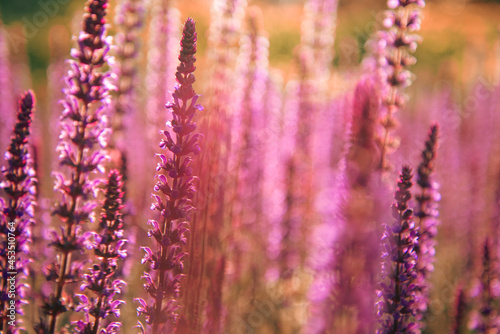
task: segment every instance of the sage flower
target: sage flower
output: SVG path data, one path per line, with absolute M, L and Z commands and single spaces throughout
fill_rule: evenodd
M 416 221 L 419 227 L 418 238 L 419 242 L 415 249 L 417 257 L 417 268 L 420 292 L 421 295 L 419 309 L 420 317 L 422 317 L 427 308 L 430 288 L 429 283 L 430 274 L 434 270 L 433 263 L 434 263 L 437 228 L 439 221 L 437 204 L 440 198 L 438 190 L 438 185 L 432 178 L 434 169 L 438 143 L 439 126 L 435 124 L 430 127 L 429 137 L 425 144 L 425 148 L 422 153 L 422 160 L 418 168 L 417 175 L 417 183 L 420 190 L 415 197 L 417 204 L 415 212 Z
M 125 282 L 114 278 L 118 265 L 118 260 L 126 258 L 126 252 L 123 248 L 126 242 L 123 238 L 122 200 L 123 196 L 123 183 L 122 178 L 118 171 L 112 170 L 109 175 L 103 207 L 98 232 L 93 234 L 93 241 L 92 246 L 96 260 L 88 273 L 83 275 L 83 282 L 80 288 L 82 292 L 90 291 L 96 296 L 90 297 L 84 294 L 79 295 L 81 302 L 74 311 L 83 311 L 85 315 L 85 320 L 76 322 L 76 333 L 115 333 L 122 325 L 116 321 L 104 326 L 103 322 L 110 314 L 114 314 L 117 319 L 120 315 L 119 305 L 125 302 L 116 298 L 121 292 Z M 89 316 L 93 317 L 92 321 Z
M 83 29 L 77 40 L 77 47 L 70 52 L 74 59 L 70 61 L 70 69 L 65 79 L 69 88 L 65 89 L 66 98 L 62 103 L 64 107 L 60 121 L 62 129 L 58 148 L 60 165 L 65 171 L 53 173 L 56 181 L 54 190 L 61 195 L 55 206 L 53 214 L 61 220 L 60 234 L 52 230 L 52 240 L 50 244 L 59 253 L 55 262 L 46 268 L 47 280 L 55 282 L 54 293 L 45 298 L 42 308 L 45 315 L 49 316 L 49 323 L 44 323 L 44 319 L 36 326 L 36 330 L 41 331 L 46 329 L 49 334 L 56 331 L 57 319 L 60 314 L 66 312 L 72 300 L 71 294 L 64 294 L 64 288 L 67 283 L 78 281 L 81 277 L 82 264 L 72 260 L 72 254 L 76 254 L 84 250 L 88 241 L 88 233 L 84 232 L 83 224 L 94 221 L 93 210 L 98 206 L 95 198 L 98 185 L 102 183 L 101 178 L 92 178 L 91 174 L 104 171 L 103 163 L 107 160 L 107 155 L 102 149 L 106 146 L 107 125 L 105 112 L 108 104 L 109 80 L 109 75 L 97 70 L 107 63 L 110 40 L 106 36 L 106 17 L 108 5 L 107 0 L 88 0 L 83 20 Z
M 391 226 L 387 225 L 382 239 L 385 250 L 382 256 L 384 260 L 382 264 L 382 277 L 381 288 L 378 293 L 380 299 L 378 303 L 378 313 L 380 324 L 376 334 L 420 334 L 420 325 L 415 320 L 417 300 L 415 292 L 417 288 L 416 281 L 417 275 L 415 246 L 417 242 L 418 230 L 413 219 L 413 210 L 408 206 L 412 196 L 410 190 L 413 185 L 412 178 L 412 171 L 410 167 L 403 166 L 395 197 L 396 202 L 392 206 L 393 216 L 395 220 Z
M 28 147 L 32 117 L 35 102 L 32 92 L 28 91 L 21 97 L 16 121 L 11 139 L 5 157 L 8 165 L 2 169 L 5 179 L 0 185 L 6 195 L 5 199 L 0 199 L 0 268 L 1 272 L 0 295 L 0 329 L 4 333 L 19 333 L 22 329 L 16 322 L 16 313 L 22 314 L 21 304 L 26 304 L 25 298 L 26 287 L 20 279 L 28 275 L 28 265 L 30 261 L 28 256 L 31 239 L 31 225 L 33 224 L 35 180 L 31 159 L 28 151 Z M 14 279 L 15 292 L 13 297 L 11 291 L 11 279 Z M 12 300 L 14 300 L 14 317 L 8 317 L 12 314 Z
M 169 129 L 160 131 L 164 136 L 160 144 L 161 149 L 167 150 L 168 154 L 159 154 L 160 161 L 157 167 L 158 175 L 153 195 L 155 201 L 150 208 L 160 213 L 160 219 L 148 221 L 151 228 L 147 233 L 157 244 L 156 250 L 146 247 L 141 248 L 146 252 L 141 263 L 148 263 L 151 271 L 145 272 L 143 276 L 145 280 L 144 287 L 154 302 L 149 304 L 143 299 L 135 299 L 140 305 L 137 309 L 139 315 L 145 314 L 147 324 L 152 325 L 152 333 L 159 333 L 176 327 L 178 316 L 179 305 L 178 301 L 184 269 L 184 258 L 188 255 L 185 251 L 191 214 L 194 209 L 192 201 L 195 191 L 194 183 L 196 178 L 192 174 L 191 162 L 193 156 L 200 152 L 199 141 L 202 135 L 194 132 L 196 128 L 195 118 L 196 112 L 204 109 L 196 103 L 199 96 L 194 91 L 192 84 L 196 81 L 193 73 L 195 69 L 196 37 L 195 22 L 189 18 L 184 25 L 179 58 L 180 62 L 176 74 L 177 83 L 172 94 L 173 102 L 167 104 L 167 109 L 171 110 L 173 119 L 168 123 Z
M 375 53 L 378 58 L 378 62 L 381 85 L 383 110 L 384 112 L 380 119 L 380 123 L 384 130 L 380 138 L 381 159 L 379 167 L 385 170 L 391 167 L 386 156 L 398 147 L 398 141 L 390 133 L 398 124 L 395 114 L 406 103 L 406 97 L 403 93 L 403 89 L 409 86 L 413 79 L 413 75 L 407 68 L 416 62 L 416 58 L 411 55 L 416 49 L 421 39 L 416 33 L 420 28 L 420 9 L 425 6 L 425 0 L 388 0 L 387 4 L 389 9 L 386 13 L 386 17 L 383 23 L 386 30 L 380 31 L 378 39 L 375 43 Z

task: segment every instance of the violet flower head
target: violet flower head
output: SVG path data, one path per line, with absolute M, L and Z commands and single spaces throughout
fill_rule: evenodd
M 417 237 L 418 230 L 413 221 L 413 210 L 407 206 L 412 196 L 410 190 L 413 184 L 411 167 L 403 166 L 395 196 L 396 202 L 392 207 L 393 216 L 395 220 L 392 226 L 386 226 L 386 230 L 382 239 L 384 243 L 385 250 L 382 256 L 385 260 L 382 264 L 382 278 L 381 289 L 378 293 L 380 298 L 378 305 L 378 315 L 380 319 L 380 324 L 377 334 L 401 333 L 414 334 L 420 333 L 420 324 L 415 321 L 417 298 L 415 292 L 417 288 L 416 281 L 417 275 L 415 246 L 418 242 Z
M 55 190 L 62 195 L 56 205 L 53 213 L 62 222 L 61 233 L 52 232 L 53 238 L 51 244 L 59 253 L 57 262 L 47 267 L 47 279 L 55 282 L 55 291 L 44 301 L 43 310 L 50 318 L 49 324 L 39 324 L 36 329 L 48 328 L 49 333 L 55 333 L 58 315 L 65 312 L 71 301 L 71 294 L 64 294 L 65 283 L 80 280 L 81 264 L 71 260 L 71 254 L 83 250 L 88 241 L 88 233 L 84 233 L 83 224 L 94 220 L 93 210 L 98 205 L 95 198 L 97 187 L 103 181 L 97 177 L 91 177 L 91 173 L 104 172 L 103 164 L 108 157 L 102 149 L 106 144 L 107 127 L 105 114 L 108 103 L 108 93 L 111 86 L 108 82 L 109 75 L 97 70 L 108 62 L 109 40 L 106 36 L 105 18 L 108 5 L 107 0 L 89 0 L 86 5 L 86 12 L 83 18 L 83 29 L 77 40 L 78 46 L 70 52 L 74 59 L 69 62 L 71 67 L 66 78 L 68 87 L 65 91 L 66 97 L 63 102 L 64 110 L 60 119 L 62 129 L 58 148 L 61 167 L 65 168 L 65 173 L 54 173 L 56 181 Z
M 8 166 L 2 169 L 5 179 L 0 185 L 6 195 L 5 200 L 0 198 L 0 268 L 1 272 L 0 295 L 0 330 L 4 333 L 17 333 L 21 331 L 21 327 L 7 315 L 13 313 L 7 309 L 11 306 L 10 301 L 15 299 L 15 313 L 22 314 L 21 305 L 26 303 L 23 298 L 25 297 L 25 285 L 21 283 L 21 278 L 26 277 L 29 260 L 27 256 L 29 249 L 28 245 L 31 241 L 31 226 L 33 222 L 33 211 L 35 204 L 34 199 L 35 183 L 34 172 L 31 165 L 31 159 L 28 152 L 28 144 L 34 104 L 34 96 L 28 91 L 20 99 L 16 122 L 8 149 L 5 155 Z M 10 288 L 12 279 L 14 279 L 15 291 L 14 298 Z M 21 257 L 20 253 L 26 254 Z
M 146 315 L 146 322 L 151 325 L 153 333 L 159 333 L 176 327 L 179 306 L 178 301 L 184 264 L 183 259 L 187 254 L 184 250 L 187 240 L 186 235 L 189 231 L 189 224 L 193 210 L 192 201 L 195 191 L 194 183 L 196 178 L 192 174 L 191 162 L 193 155 L 197 155 L 200 151 L 199 141 L 202 134 L 194 133 L 196 126 L 194 119 L 197 111 L 202 111 L 202 107 L 196 103 L 198 97 L 192 86 L 195 80 L 193 73 L 195 69 L 196 37 L 195 22 L 189 18 L 184 26 L 179 59 L 181 64 L 177 67 L 176 78 L 178 83 L 175 87 L 172 96 L 174 101 L 166 105 L 172 112 L 172 119 L 168 124 L 170 129 L 159 132 L 166 137 L 161 140 L 160 148 L 168 151 L 167 155 L 159 154 L 160 161 L 157 167 L 157 182 L 152 196 L 156 199 L 151 208 L 160 212 L 161 219 L 148 221 L 152 227 L 147 234 L 157 242 L 157 250 L 154 251 L 148 247 L 141 247 L 146 251 L 141 263 L 149 263 L 152 271 L 156 272 L 155 276 L 146 271 L 143 277 L 146 281 L 144 285 L 147 292 L 155 301 L 149 305 L 144 299 L 135 299 L 139 303 L 138 314 Z
M 122 325 L 115 321 L 106 327 L 102 321 L 107 318 L 110 314 L 114 314 L 117 319 L 120 315 L 119 306 L 124 302 L 115 298 L 125 284 L 122 280 L 114 279 L 119 260 L 126 257 L 126 252 L 123 248 L 126 241 L 123 237 L 122 203 L 123 193 L 123 185 L 122 178 L 118 171 L 112 170 L 109 175 L 103 207 L 98 232 L 94 234 L 93 247 L 96 260 L 88 274 L 83 274 L 83 282 L 79 290 L 86 290 L 94 292 L 95 297 L 90 298 L 86 295 L 79 295 L 81 303 L 76 307 L 76 311 L 84 311 L 87 320 L 77 322 L 76 333 L 115 333 Z M 89 319 L 89 315 L 93 317 L 93 321 Z
M 425 6 L 424 0 L 388 0 L 387 4 L 390 10 L 386 12 L 386 17 L 383 24 L 387 30 L 379 31 L 379 38 L 376 44 L 374 52 L 378 58 L 378 65 L 380 69 L 381 82 L 383 94 L 382 101 L 385 113 L 381 118 L 380 122 L 384 130 L 380 140 L 381 149 L 382 153 L 379 168 L 386 169 L 392 168 L 387 160 L 387 155 L 397 148 L 398 144 L 398 140 L 392 137 L 389 133 L 399 124 L 393 115 L 404 106 L 406 99 L 403 93 L 403 89 L 409 86 L 413 79 L 413 74 L 407 69 L 417 61 L 411 54 L 415 51 L 421 38 L 415 32 L 420 29 L 420 9 Z
M 434 170 L 434 168 L 438 144 L 439 130 L 439 125 L 436 123 L 431 126 L 430 129 L 428 139 L 425 144 L 425 148 L 422 154 L 422 160 L 420 166 L 419 164 L 417 183 L 423 190 L 432 189 L 432 183 L 431 176 Z M 417 197 L 417 201 L 429 200 L 429 198 L 421 198 Z M 421 212 L 426 217 L 430 216 L 428 212 Z
M 432 180 L 438 144 L 439 128 L 439 124 L 435 124 L 430 127 L 429 137 L 425 144 L 425 148 L 422 153 L 422 160 L 418 168 L 417 177 L 417 183 L 421 192 L 415 198 L 417 202 L 417 207 L 415 213 L 419 227 L 418 238 L 419 242 L 415 249 L 417 256 L 417 267 L 420 292 L 421 296 L 419 309 L 420 317 L 426 311 L 428 303 L 428 296 L 430 288 L 429 278 L 431 273 L 434 269 L 433 265 L 434 261 L 437 230 L 439 222 L 438 217 L 439 215 L 437 206 L 440 196 L 437 183 Z

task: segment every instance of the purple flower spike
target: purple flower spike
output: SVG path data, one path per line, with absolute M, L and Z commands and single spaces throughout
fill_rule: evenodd
M 116 333 L 121 324 L 116 322 L 112 327 L 103 325 L 103 321 L 112 313 L 117 319 L 120 315 L 119 306 L 124 302 L 115 298 L 117 294 L 121 293 L 122 287 L 126 284 L 121 280 L 113 279 L 119 260 L 126 256 L 126 251 L 122 249 L 127 240 L 122 239 L 123 233 L 122 209 L 123 187 L 122 178 L 118 171 L 112 170 L 109 175 L 104 203 L 98 233 L 94 234 L 94 243 L 93 247 L 95 256 L 98 261 L 89 269 L 89 273 L 83 275 L 83 282 L 80 288 L 81 291 L 89 290 L 95 294 L 95 298 L 89 298 L 85 295 L 80 295 L 81 302 L 76 310 L 86 313 L 86 320 L 77 322 L 76 332 L 88 334 L 107 333 Z M 94 320 L 88 319 L 90 314 Z
M 399 141 L 389 134 L 398 124 L 397 120 L 393 115 L 404 106 L 406 98 L 403 94 L 403 89 L 412 84 L 413 74 L 406 69 L 415 63 L 416 59 L 411 55 L 416 49 L 417 45 L 420 41 L 420 36 L 414 33 L 420 29 L 420 18 L 419 9 L 425 7 L 425 2 L 421 0 L 400 0 L 388 0 L 387 4 L 390 10 L 386 12 L 386 17 L 383 23 L 386 29 L 380 32 L 373 51 L 378 58 L 377 62 L 380 69 L 381 83 L 383 94 L 382 100 L 384 107 L 385 114 L 381 117 L 380 122 L 384 130 L 380 140 L 381 158 L 379 167 L 384 170 L 390 169 L 391 165 L 387 160 L 387 155 L 398 147 Z
M 73 260 L 77 253 L 85 249 L 89 240 L 89 234 L 84 231 L 82 224 L 95 220 L 93 210 L 97 206 L 96 191 L 103 180 L 90 176 L 92 174 L 104 171 L 104 163 L 107 159 L 106 153 L 97 146 L 104 148 L 108 131 L 105 114 L 108 103 L 109 75 L 97 70 L 108 62 L 109 40 L 106 36 L 106 17 L 108 5 L 107 0 L 89 0 L 86 5 L 86 12 L 83 18 L 83 29 L 77 40 L 77 47 L 70 52 L 74 59 L 70 61 L 70 69 L 65 79 L 69 87 L 65 91 L 66 97 L 63 102 L 64 110 L 60 119 L 62 129 L 58 148 L 61 167 L 65 167 L 63 173 L 54 173 L 56 180 L 55 190 L 61 195 L 55 206 L 54 213 L 62 223 L 60 236 L 55 233 L 52 244 L 59 254 L 57 262 L 49 266 L 47 279 L 54 281 L 56 290 L 44 301 L 43 312 L 50 317 L 48 324 L 41 323 L 36 326 L 37 332 L 43 332 L 48 327 L 48 334 L 56 331 L 57 319 L 60 314 L 64 313 L 72 302 L 72 293 L 64 293 L 66 283 L 80 280 L 81 265 Z
M 179 57 L 180 63 L 177 68 L 176 77 L 178 83 L 175 87 L 172 96 L 174 102 L 167 104 L 167 108 L 172 111 L 172 119 L 168 124 L 172 127 L 167 131 L 161 131 L 165 136 L 159 147 L 170 152 L 165 155 L 161 154 L 157 170 L 163 173 L 157 175 L 157 182 L 154 190 L 161 195 L 152 194 L 156 201 L 152 205 L 152 209 L 160 213 L 161 221 L 152 220 L 149 224 L 153 227 L 148 233 L 157 243 L 156 251 L 147 247 L 143 247 L 146 253 L 143 259 L 143 263 L 149 263 L 150 269 L 156 271 L 156 277 L 146 272 L 143 277 L 147 281 L 143 284 L 149 295 L 155 300 L 150 306 L 144 299 L 136 299 L 140 305 L 137 309 L 138 313 L 146 315 L 146 322 L 152 326 L 152 333 L 160 333 L 176 328 L 179 308 L 178 301 L 184 264 L 184 257 L 188 255 L 184 250 L 187 240 L 186 235 L 189 231 L 189 224 L 193 210 L 192 199 L 195 192 L 194 183 L 195 179 L 189 166 L 193 156 L 200 152 L 199 141 L 202 135 L 193 133 L 197 126 L 194 120 L 197 111 L 202 110 L 201 106 L 196 105 L 197 96 L 192 86 L 195 80 L 193 73 L 195 69 L 196 37 L 195 23 L 192 19 L 188 19 L 185 24 L 181 41 L 181 49 Z
M 407 206 L 412 196 L 410 190 L 412 186 L 412 172 L 410 167 L 403 166 L 395 196 L 396 202 L 392 207 L 393 216 L 395 220 L 392 226 L 387 226 L 382 239 L 385 250 L 383 253 L 381 290 L 378 292 L 380 299 L 378 303 L 378 315 L 380 319 L 380 324 L 377 334 L 420 334 L 420 324 L 415 321 L 416 309 L 418 302 L 415 292 L 417 288 L 416 281 L 417 275 L 415 246 L 417 242 L 417 236 L 418 230 L 413 221 L 413 210 Z
M 437 229 L 439 223 L 437 203 L 440 199 L 440 195 L 438 191 L 438 185 L 432 180 L 438 144 L 439 128 L 439 124 L 435 124 L 430 127 L 429 137 L 425 144 L 425 148 L 422 154 L 422 160 L 418 168 L 417 181 L 420 191 L 415 197 L 417 204 L 415 215 L 417 219 L 419 229 L 418 238 L 419 242 L 415 249 L 417 256 L 417 267 L 420 293 L 419 317 L 421 319 L 427 308 L 430 288 L 429 278 L 431 273 L 434 269 L 433 265 L 434 261 Z
M 28 254 L 29 249 L 28 245 L 31 241 L 31 227 L 33 220 L 35 181 L 31 159 L 28 152 L 28 141 L 34 105 L 34 98 L 31 92 L 26 92 L 19 102 L 19 109 L 13 135 L 5 157 L 9 166 L 2 169 L 5 179 L 0 185 L 0 187 L 7 195 L 5 199 L 0 199 L 0 268 L 1 272 L 0 289 L 0 332 L 5 333 L 20 333 L 22 329 L 15 320 L 15 313 L 22 314 L 21 305 L 27 302 L 24 300 L 26 285 L 21 283 L 21 278 L 26 277 L 29 260 L 26 256 L 19 256 L 20 252 Z M 8 317 L 14 313 L 14 317 Z

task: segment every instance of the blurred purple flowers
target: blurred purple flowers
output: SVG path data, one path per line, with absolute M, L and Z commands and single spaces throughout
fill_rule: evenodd
M 11 306 L 8 300 L 15 300 L 15 312 L 22 314 L 21 305 L 26 303 L 25 299 L 25 287 L 19 280 L 28 274 L 28 265 L 30 261 L 28 257 L 29 249 L 28 245 L 31 241 L 31 227 L 34 213 L 35 177 L 31 159 L 28 150 L 30 130 L 35 101 L 32 92 L 28 91 L 20 99 L 16 122 L 13 130 L 13 134 L 5 156 L 8 166 L 2 169 L 5 179 L 0 186 L 7 195 L 5 199 L 0 199 L 0 266 L 1 274 L 0 297 L 0 330 L 4 333 L 18 333 L 22 329 L 18 324 L 12 325 L 12 318 L 8 317 L 9 312 L 7 308 Z M 14 277 L 15 281 L 14 298 L 11 290 L 9 280 Z M 20 275 L 12 276 L 13 271 Z M 26 254 L 21 256 L 20 252 Z
M 478 307 L 472 312 L 469 323 L 469 328 L 476 333 L 485 333 L 483 334 L 495 333 L 500 330 L 500 313 L 498 307 L 500 300 L 500 283 L 498 273 L 498 251 L 494 249 L 493 244 L 488 237 L 484 240 L 483 249 L 483 268 L 481 278 L 475 282 L 474 286 L 471 292 L 472 297 L 477 299 Z
M 150 219 L 149 223 L 152 227 L 147 234 L 157 242 L 157 250 L 153 251 L 148 247 L 141 247 L 146 251 L 141 263 L 148 263 L 156 275 L 145 272 L 143 277 L 146 281 L 144 285 L 147 292 L 155 301 L 149 305 L 144 299 L 136 299 L 140 305 L 137 313 L 146 315 L 146 322 L 152 326 L 152 332 L 157 333 L 175 328 L 178 316 L 177 312 L 179 308 L 178 301 L 183 270 L 184 266 L 183 259 L 187 254 L 184 250 L 186 244 L 190 218 L 193 210 L 192 199 L 195 192 L 194 184 L 195 178 L 192 174 L 192 169 L 190 165 L 192 157 L 200 152 L 199 142 L 201 135 L 194 132 L 196 125 L 194 118 L 197 111 L 201 111 L 202 107 L 196 104 L 198 97 L 193 89 L 195 64 L 196 42 L 197 36 L 194 21 L 189 18 L 184 26 L 179 59 L 181 64 L 177 67 L 176 78 L 178 83 L 175 87 L 173 94 L 173 102 L 167 104 L 167 108 L 171 109 L 173 119 L 168 122 L 169 129 L 160 132 L 166 137 L 160 142 L 160 148 L 170 151 L 169 155 L 159 154 L 160 161 L 157 167 L 157 172 L 165 172 L 157 175 L 157 182 L 154 188 L 155 192 L 161 195 L 153 194 L 156 202 L 152 204 L 152 209 L 160 213 L 160 221 Z
M 301 6 L 265 4 L 264 11 L 247 7 L 247 0 L 213 0 L 210 27 L 201 13 L 197 32 L 193 19 L 185 21 L 178 59 L 178 10 L 171 0 L 87 0 L 82 31 L 75 38 L 63 96 L 57 96 L 66 43 L 51 43 L 61 71 L 50 71 L 50 109 L 57 111 L 53 100 L 62 99 L 63 110 L 59 122 L 44 111 L 32 124 L 33 95 L 27 92 L 21 100 L 18 119 L 0 178 L 0 270 L 0 331 L 47 333 L 132 333 L 142 329 L 144 333 L 317 333 L 362 334 L 495 332 L 500 328 L 498 267 L 500 200 L 500 137 L 495 130 L 500 126 L 500 83 L 480 82 L 468 96 L 456 96 L 460 90 L 433 92 L 443 83 L 413 87 L 408 93 L 427 97 L 408 104 L 408 112 L 395 114 L 406 105 L 405 92 L 415 76 L 409 71 L 418 42 L 423 1 L 388 1 L 369 68 L 360 73 L 356 67 L 365 50 L 359 49 L 373 25 L 348 37 L 342 19 L 338 45 L 334 46 L 337 11 L 349 20 L 350 28 L 360 23 L 343 14 L 367 12 L 365 4 L 342 3 L 337 0 L 306 0 L 299 45 L 283 59 L 282 51 L 291 51 L 293 42 L 299 42 L 299 25 L 288 31 Z M 0 82 L 8 83 L 7 68 L 20 51 L 7 56 L 6 45 L 12 28 L 8 23 L 0 48 Z M 107 11 L 116 3 L 115 39 L 107 37 Z M 419 154 L 414 170 L 403 166 L 396 189 L 393 169 Z M 0 91 L 0 105 L 8 104 L 21 83 Z M 63 24 L 50 30 L 51 41 L 69 40 Z M 1 109 L 0 138 L 16 113 Z M 454 322 L 443 310 L 452 310 L 452 294 L 461 281 Z M 7 291 L 12 267 L 17 273 L 15 302 Z M 14 303 L 19 317 L 9 329 L 9 305 Z M 203 92 L 208 112 L 202 112 L 196 92 Z M 462 49 L 453 38 L 442 50 Z M 160 130 L 159 153 L 151 154 L 158 142 L 150 138 Z M 54 140 L 56 124 L 62 128 L 56 152 Z M 448 78 L 457 68 L 435 71 Z M 191 11 L 193 2 L 184 2 L 178 8 Z M 274 15 L 269 35 L 263 24 Z M 195 64 L 204 63 L 205 72 L 196 72 Z M 146 49 L 139 47 L 141 39 L 151 41 Z M 37 148 L 31 162 L 29 144 Z M 207 31 L 207 43 L 196 38 Z M 39 205 L 33 218 L 34 195 Z M 421 140 L 429 124 L 428 138 Z M 52 219 L 48 207 L 54 203 Z M 426 9 L 433 16 L 434 5 Z M 389 155 L 401 143 L 397 154 Z
M 426 5 L 423 0 L 409 1 L 388 0 L 387 4 L 390 10 L 386 12 L 386 17 L 383 23 L 387 30 L 379 32 L 379 36 L 375 46 L 373 46 L 375 55 L 378 56 L 377 62 L 380 69 L 382 98 L 383 108 L 384 113 L 381 118 L 380 122 L 384 130 L 380 140 L 382 154 L 379 168 L 386 169 L 390 168 L 390 164 L 387 160 L 387 155 L 399 146 L 399 141 L 390 136 L 390 132 L 399 124 L 393 115 L 406 103 L 406 97 L 403 93 L 403 89 L 410 85 L 413 80 L 413 75 L 407 68 L 416 62 L 416 58 L 411 55 L 417 48 L 417 44 L 422 39 L 415 32 L 420 30 L 420 9 Z

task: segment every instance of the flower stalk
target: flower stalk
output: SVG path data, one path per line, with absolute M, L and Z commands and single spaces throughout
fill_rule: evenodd
M 413 211 L 408 204 L 412 197 L 410 189 L 413 185 L 412 179 L 413 175 L 410 167 L 403 166 L 395 197 L 396 203 L 391 207 L 395 220 L 392 226 L 387 226 L 383 238 L 385 250 L 382 256 L 385 261 L 382 264 L 382 271 L 383 279 L 379 293 L 378 312 L 380 324 L 377 334 L 397 334 L 401 333 L 420 334 L 420 325 L 415 320 L 417 297 L 415 293 L 417 288 L 416 281 L 417 275 L 415 246 L 417 242 L 418 229 L 413 220 Z
M 160 148 L 169 151 L 165 154 L 158 154 L 160 161 L 157 167 L 158 174 L 153 196 L 156 202 L 152 204 L 151 208 L 159 213 L 161 219 L 148 221 L 152 227 L 147 234 L 156 241 L 157 249 L 155 252 L 148 247 L 141 247 L 146 252 L 141 263 L 150 263 L 150 268 L 156 275 L 146 271 L 143 276 L 146 281 L 144 286 L 149 295 L 153 298 L 153 303 L 149 305 L 142 299 L 136 299 L 140 305 L 137 310 L 139 315 L 144 313 L 147 324 L 152 325 L 152 333 L 159 333 L 169 329 L 173 329 L 177 326 L 178 311 L 180 307 L 178 302 L 184 265 L 184 258 L 188 255 L 185 250 L 191 214 L 194 209 L 192 201 L 195 191 L 194 183 L 196 179 L 192 174 L 191 162 L 193 156 L 200 152 L 199 142 L 202 134 L 195 133 L 196 125 L 194 121 L 197 112 L 204 109 L 196 103 L 198 98 L 192 86 L 195 80 L 193 73 L 195 69 L 196 37 L 195 21 L 189 18 L 184 26 L 179 59 L 181 64 L 177 67 L 176 78 L 178 83 L 175 87 L 172 96 L 174 101 L 166 105 L 172 112 L 172 119 L 168 124 L 170 129 L 159 132 L 166 137 L 160 142 Z
M 420 9 L 425 6 L 425 0 L 388 0 L 387 3 L 390 10 L 386 12 L 386 17 L 383 23 L 387 30 L 379 32 L 380 36 L 375 52 L 379 57 L 378 62 L 380 70 L 383 95 L 382 101 L 384 113 L 380 120 L 383 130 L 379 141 L 381 153 L 379 168 L 386 171 L 392 167 L 386 157 L 399 146 L 398 140 L 389 134 L 399 125 L 394 114 L 405 105 L 406 97 L 403 93 L 403 89 L 411 85 L 413 75 L 407 68 L 417 62 L 411 54 L 415 51 L 420 40 L 420 36 L 414 33 L 420 29 Z
M 434 269 L 433 265 L 434 261 L 437 230 L 439 222 L 438 218 L 439 214 L 437 206 L 440 196 L 437 183 L 432 180 L 437 152 L 439 132 L 439 125 L 435 124 L 431 126 L 428 139 L 425 144 L 425 148 L 422 153 L 422 160 L 418 168 L 417 175 L 417 183 L 420 191 L 415 197 L 417 204 L 415 214 L 417 225 L 419 229 L 418 238 L 418 244 L 415 248 L 417 259 L 417 268 L 420 293 L 419 318 L 422 318 L 427 309 L 430 287 L 429 278 Z
M 29 245 L 31 241 L 31 227 L 33 220 L 35 181 L 34 172 L 30 155 L 28 149 L 31 124 L 35 101 L 32 92 L 28 91 L 20 98 L 17 117 L 10 143 L 5 156 L 8 165 L 2 169 L 5 179 L 0 185 L 6 195 L 5 200 L 0 198 L 0 268 L 1 272 L 0 295 L 0 329 L 4 334 L 20 332 L 21 329 L 11 317 L 12 313 L 10 307 L 15 306 L 14 320 L 15 313 L 22 314 L 21 305 L 27 303 L 23 299 L 26 287 L 20 283 L 20 279 L 27 276 Z M 26 256 L 18 256 L 21 251 Z M 12 286 L 12 279 L 15 282 Z
M 118 307 L 124 302 L 115 297 L 120 293 L 126 282 L 114 278 L 118 266 L 118 260 L 126 258 L 126 252 L 123 248 L 127 240 L 123 239 L 123 217 L 121 211 L 123 207 L 122 201 L 123 197 L 123 184 L 122 177 L 117 170 L 112 170 L 109 175 L 103 207 L 98 232 L 93 234 L 94 242 L 92 246 L 97 260 L 87 274 L 83 274 L 83 283 L 80 288 L 81 291 L 89 290 L 95 294 L 96 298 L 89 298 L 85 295 L 79 295 L 81 302 L 75 310 L 85 312 L 85 321 L 77 321 L 76 326 L 76 332 L 88 334 L 107 333 L 114 333 L 121 327 L 121 323 L 116 321 L 104 326 L 103 322 L 110 314 L 114 314 L 116 318 L 120 318 L 120 311 Z M 90 320 L 89 315 L 93 315 L 93 321 Z
M 78 38 L 78 46 L 70 52 L 74 59 L 69 62 L 71 67 L 66 78 L 68 87 L 65 91 L 66 97 L 63 102 L 64 110 L 60 119 L 62 129 L 58 148 L 60 163 L 65 169 L 66 173 L 54 173 L 56 180 L 55 189 L 61 196 L 54 209 L 53 214 L 58 217 L 62 223 L 60 235 L 53 230 L 51 246 L 58 251 L 57 261 L 46 268 L 47 280 L 55 282 L 55 292 L 44 300 L 42 308 L 45 315 L 49 316 L 49 322 L 45 323 L 43 319 L 36 327 L 37 332 L 55 333 L 59 315 L 67 311 L 72 301 L 71 295 L 63 293 L 65 286 L 80 279 L 81 264 L 74 260 L 88 242 L 88 233 L 83 233 L 83 224 L 94 221 L 93 211 L 97 205 L 96 198 L 96 190 L 102 181 L 98 178 L 92 178 L 91 174 L 105 171 L 103 164 L 107 159 L 107 155 L 101 148 L 106 147 L 106 137 L 108 132 L 105 115 L 109 90 L 113 87 L 108 83 L 109 75 L 98 70 L 107 64 L 110 40 L 106 36 L 105 18 L 108 6 L 107 0 L 89 0 L 86 5 L 86 10 L 83 20 L 83 29 Z

